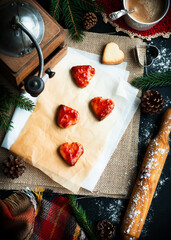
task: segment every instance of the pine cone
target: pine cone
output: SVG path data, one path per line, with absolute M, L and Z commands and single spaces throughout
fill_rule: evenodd
M 158 91 L 152 90 L 146 90 L 148 91 L 144 92 L 142 97 L 141 98 L 141 105 L 140 105 L 143 112 L 151 114 L 151 115 L 155 113 L 159 113 L 163 108 L 165 106 L 163 97 L 162 96 Z
M 9 178 L 13 178 L 11 179 L 17 178 L 23 174 L 25 170 L 24 160 L 18 156 L 16 157 L 15 157 L 12 155 L 10 155 L 7 160 L 6 159 L 3 163 L 3 171 L 5 175 Z
M 83 17 L 83 26 L 85 30 L 88 30 L 95 26 L 98 20 L 97 21 L 97 16 L 92 12 L 87 12 Z
M 113 238 L 115 230 L 113 224 L 110 222 L 106 220 L 103 220 L 98 222 L 96 227 L 98 235 L 99 235 L 102 240 L 108 240 Z

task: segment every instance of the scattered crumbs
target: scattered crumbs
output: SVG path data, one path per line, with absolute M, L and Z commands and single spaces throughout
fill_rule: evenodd
M 108 220 L 115 224 L 119 224 L 122 219 L 121 218 L 122 212 L 124 208 L 124 204 L 122 200 L 118 199 L 113 199 L 112 203 L 111 201 L 107 206 L 102 200 L 98 199 L 97 200 L 95 203 L 98 208 L 98 217 L 102 216 L 103 214 L 103 219 L 108 218 Z
M 159 54 L 157 58 L 153 61 L 153 66 L 156 70 L 156 72 L 160 72 L 167 71 L 171 70 L 171 53 L 170 48 L 163 47 L 162 46 L 160 50 L 159 48 Z

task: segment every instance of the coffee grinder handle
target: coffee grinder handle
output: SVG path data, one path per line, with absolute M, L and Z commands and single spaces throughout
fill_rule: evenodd
M 25 88 L 25 89 L 31 96 L 36 97 L 43 91 L 44 87 L 44 81 L 42 80 L 44 65 L 44 60 L 42 51 L 40 46 L 36 39 L 28 29 L 21 23 L 19 18 L 18 16 L 14 16 L 12 20 L 12 25 L 16 27 L 16 26 L 25 32 L 29 38 L 30 38 L 34 45 L 38 53 L 39 61 L 39 71 L 38 76 L 32 76 L 27 79 L 24 84 Z

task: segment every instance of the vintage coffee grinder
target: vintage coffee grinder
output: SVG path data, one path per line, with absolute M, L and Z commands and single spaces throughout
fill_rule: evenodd
M 49 74 L 49 77 L 53 77 L 55 73 L 51 71 L 51 68 L 55 66 L 65 55 L 67 52 L 67 47 L 64 43 L 65 37 L 64 29 L 34 0 L 26 0 L 22 1 L 17 0 L 13 1 L 5 0 L 1 0 L 0 3 L 0 71 L 19 88 L 24 87 L 26 91 L 36 98 L 44 89 L 44 82 L 42 78 L 45 73 Z

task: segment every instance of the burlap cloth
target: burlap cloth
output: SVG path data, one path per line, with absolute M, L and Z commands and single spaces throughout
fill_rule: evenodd
M 139 122 L 140 120 L 140 111 L 138 110 L 134 116 L 119 144 L 108 164 L 100 179 L 92 193 L 84 189 L 80 189 L 78 194 L 84 195 L 113 197 L 114 198 L 124 198 L 128 197 L 132 187 L 136 174 L 138 147 Z M 142 43 L 142 39 L 131 39 L 128 37 L 113 36 L 105 34 L 101 34 L 85 32 L 85 37 L 83 42 L 74 42 L 69 38 L 67 33 L 66 40 L 69 46 L 97 54 L 101 54 L 104 47 L 107 43 L 113 41 L 118 44 L 125 54 L 125 60 L 123 60 L 127 62 L 127 70 L 130 71 L 129 81 L 130 83 L 135 76 L 143 75 L 143 68 L 139 66 L 136 62 L 134 58 L 133 51 L 136 45 Z M 33 187 L 42 186 L 45 188 L 49 188 L 59 193 L 70 193 L 69 191 L 63 188 L 58 184 L 53 181 L 47 176 L 39 170 L 35 168 L 28 164 L 26 164 L 26 170 L 24 174 L 17 179 L 12 180 L 5 177 L 2 171 L 0 171 L 0 189 L 20 189 L 26 186 Z M 0 148 L 0 164 L 2 169 L 2 161 L 10 154 L 6 149 Z M 0 76 L 0 81 L 5 82 L 10 86 L 7 80 Z M 2 142 L 4 135 L 1 131 L 0 134 L 0 141 Z M 11 115 L 12 115 L 13 110 L 12 108 Z

